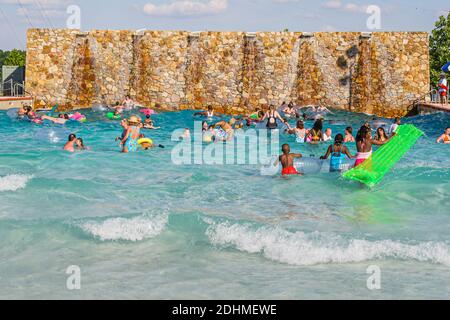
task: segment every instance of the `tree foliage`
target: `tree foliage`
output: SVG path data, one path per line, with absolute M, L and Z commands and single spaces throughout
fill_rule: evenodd
M 2 78 L 2 66 L 4 65 L 21 66 L 25 66 L 26 62 L 26 52 L 20 50 L 14 49 L 11 51 L 6 51 L 0 50 L 0 82 Z
M 442 67 L 448 62 L 450 62 L 450 13 L 446 16 L 440 16 L 438 20 L 435 24 L 435 28 L 432 32 L 430 39 L 430 73 L 431 85 L 436 86 L 439 80 L 439 76 L 442 71 Z
M 26 55 L 25 51 L 17 50 L 18 49 L 13 49 L 13 50 L 9 52 L 7 57 L 5 59 L 3 64 L 9 66 L 25 66 L 26 60 Z

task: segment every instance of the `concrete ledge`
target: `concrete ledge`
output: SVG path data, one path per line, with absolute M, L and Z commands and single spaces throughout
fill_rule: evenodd
M 0 97 L 0 110 L 6 110 L 21 107 L 23 103 L 32 104 L 34 98 L 30 97 Z

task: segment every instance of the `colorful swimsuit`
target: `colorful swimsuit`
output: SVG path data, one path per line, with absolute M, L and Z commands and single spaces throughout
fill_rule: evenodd
M 288 167 L 282 170 L 282 174 L 283 176 L 288 175 L 297 175 L 299 174 L 295 167 L 291 166 L 293 167 Z
M 137 141 L 139 140 L 132 138 L 132 134 L 130 134 L 126 142 L 125 143 L 125 147 L 127 147 L 129 153 L 130 152 L 136 152 L 138 148 L 138 144 Z M 134 129 L 137 129 L 137 127 L 131 127 L 132 131 Z

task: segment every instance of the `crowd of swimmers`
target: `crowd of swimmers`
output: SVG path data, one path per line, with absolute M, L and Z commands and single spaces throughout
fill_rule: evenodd
M 334 142 L 320 159 L 327 159 L 331 157 L 331 166 L 333 170 L 333 163 L 338 163 L 344 158 L 355 159 L 355 166 L 360 165 L 373 154 L 373 145 L 381 146 L 389 142 L 393 137 L 398 127 L 401 123 L 401 119 L 397 118 L 388 130 L 381 126 L 377 128 L 373 137 L 370 123 L 366 122 L 358 131 L 355 138 L 353 127 L 346 127 L 344 134 L 340 133 L 333 137 L 333 129 L 324 127 L 324 115 L 330 111 L 324 107 L 312 107 L 316 117 L 310 117 L 305 113 L 300 113 L 298 108 L 292 103 L 284 103 L 277 109 L 272 105 L 265 111 L 258 109 L 245 116 L 239 117 L 232 117 L 229 121 L 222 120 L 214 122 L 215 118 L 223 116 L 216 113 L 212 106 L 208 106 L 207 110 L 194 113 L 194 117 L 202 117 L 206 119 L 202 124 L 203 141 L 207 143 L 218 141 L 227 141 L 233 139 L 237 131 L 256 124 L 262 124 L 262 127 L 270 130 L 283 129 L 285 133 L 294 136 L 297 143 L 303 143 L 316 144 Z M 122 119 L 120 123 L 123 130 L 121 136 L 115 139 L 120 145 L 123 153 L 136 152 L 139 146 L 146 150 L 155 147 L 150 139 L 146 139 L 141 143 L 137 143 L 146 137 L 141 133 L 141 129 L 160 129 L 154 125 L 150 114 L 146 114 L 144 120 L 135 115 Z M 60 114 L 56 117 L 44 116 L 38 117 L 30 106 L 23 106 L 18 112 L 19 117 L 26 117 L 31 121 L 41 123 L 46 120 L 59 124 L 65 124 L 71 117 L 67 114 Z M 283 167 L 283 175 L 299 174 L 293 165 L 293 160 L 302 155 L 290 153 L 290 146 L 286 144 L 282 149 L 283 154 L 278 158 Z M 71 134 L 63 149 L 70 152 L 89 149 L 84 146 L 83 139 Z M 115 114 L 122 115 L 124 111 L 132 109 L 136 104 L 128 95 L 122 104 L 116 103 L 112 108 Z M 450 144 L 450 128 L 447 128 L 441 136 L 437 139 L 437 143 Z M 345 143 L 356 143 L 357 155 L 352 155 Z M 191 136 L 191 131 L 187 127 L 179 138 L 189 140 Z M 315 120 L 312 128 L 306 128 L 306 120 Z M 297 119 L 295 128 L 290 126 L 288 119 Z

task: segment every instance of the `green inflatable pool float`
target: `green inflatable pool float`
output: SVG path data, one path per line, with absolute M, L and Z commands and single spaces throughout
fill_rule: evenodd
M 377 185 L 389 171 L 410 149 L 424 133 L 412 125 L 402 125 L 397 129 L 396 134 L 387 144 L 381 147 L 369 158 L 359 166 L 343 174 L 343 177 L 350 180 L 358 181 L 370 187 Z
M 114 115 L 114 112 L 108 112 L 106 115 L 107 118 L 111 120 L 117 120 L 121 119 L 121 115 Z

